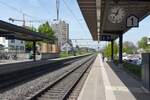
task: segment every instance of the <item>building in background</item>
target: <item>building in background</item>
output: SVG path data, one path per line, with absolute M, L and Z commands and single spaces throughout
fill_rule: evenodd
M 53 44 L 41 42 L 41 46 L 38 47 L 38 51 L 41 53 L 58 53 L 59 51 L 58 46 L 55 44 Z
M 17 52 L 15 51 L 20 52 L 25 52 L 25 42 L 21 40 L 18 40 L 14 39 L 8 40 L 4 37 L 0 37 L 0 42 L 1 48 L 3 48 L 5 52 L 10 52 L 14 51 Z
M 64 21 L 60 21 L 62 20 L 59 21 L 52 24 L 51 25 L 51 26 L 55 33 L 55 35 L 58 40 L 57 43 L 58 41 L 58 46 L 61 48 L 63 44 L 69 40 L 69 24 Z
M 64 42 L 61 47 L 61 51 L 65 51 L 70 52 L 68 51 L 72 52 L 73 50 L 73 45 L 71 40 L 67 40 L 69 41 Z

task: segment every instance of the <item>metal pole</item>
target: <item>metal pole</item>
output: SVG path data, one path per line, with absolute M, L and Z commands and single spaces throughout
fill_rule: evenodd
M 36 61 L 36 41 L 33 41 L 33 60 Z
M 114 60 L 114 41 L 112 39 L 111 44 L 111 59 L 113 63 Z
M 119 36 L 119 64 L 122 64 L 122 49 L 123 39 L 123 35 L 121 33 Z
M 23 27 L 27 27 L 25 25 L 25 14 L 23 12 Z
M 57 22 L 59 19 L 59 11 L 60 1 L 58 0 L 56 0 L 56 4 L 57 14 Z

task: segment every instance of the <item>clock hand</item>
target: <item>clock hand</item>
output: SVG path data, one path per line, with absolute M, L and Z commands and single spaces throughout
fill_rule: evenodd
M 119 12 L 119 8 L 115 14 L 116 15 L 118 15 Z

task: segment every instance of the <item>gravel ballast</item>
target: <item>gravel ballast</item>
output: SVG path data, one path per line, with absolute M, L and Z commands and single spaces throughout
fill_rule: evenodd
M 75 62 L 67 66 L 57 70 L 41 76 L 31 81 L 25 83 L 14 88 L 13 88 L 10 90 L 0 93 L 0 100 L 24 100 L 28 97 L 29 97 L 34 94 L 38 91 L 45 87 L 46 86 L 52 83 L 55 79 L 59 77 L 71 69 L 77 66 L 82 62 L 86 61 L 89 57 L 85 57 L 87 58 L 84 58 L 81 60 Z

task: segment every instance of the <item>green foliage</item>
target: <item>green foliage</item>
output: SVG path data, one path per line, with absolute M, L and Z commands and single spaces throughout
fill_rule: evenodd
M 74 54 L 74 52 L 69 52 L 63 51 L 65 52 L 60 52 L 60 56 L 59 54 L 60 58 L 62 58 L 72 56 L 84 55 L 85 54 L 92 53 L 94 52 L 89 52 L 81 51 L 77 51 L 76 50 L 75 55 Z
M 125 62 L 123 62 L 123 67 L 129 71 L 130 72 L 139 77 L 141 77 L 141 66 L 135 65 L 136 64 L 132 64 Z
M 47 22 L 43 24 L 41 24 L 38 28 L 38 32 L 43 33 L 48 36 L 51 40 L 51 42 L 54 42 L 56 39 L 54 35 L 54 32 L 48 22 Z
M 105 46 L 103 50 L 104 56 L 110 58 L 111 56 L 111 43 L 109 43 L 109 44 Z M 114 42 L 114 48 L 113 46 L 114 50 L 114 55 L 116 58 L 118 51 L 118 46 L 116 42 Z
M 114 64 L 117 65 L 119 64 L 119 61 L 118 60 L 114 60 Z
M 73 54 L 68 54 L 68 52 L 60 52 L 60 58 L 69 57 L 69 56 L 73 56 Z
M 147 37 L 143 37 L 143 39 L 142 37 L 140 41 L 138 41 L 138 47 L 143 49 L 147 52 L 150 52 L 150 45 L 147 44 L 147 40 L 148 38 Z
M 148 45 L 147 44 L 147 37 L 143 37 L 139 42 L 138 40 L 138 47 L 141 48 L 146 49 Z
M 26 40 L 25 45 L 27 51 L 31 51 L 33 47 L 33 42 L 31 41 L 27 41 Z M 32 31 L 36 31 L 35 32 L 38 30 L 36 28 L 32 26 L 33 27 L 26 26 L 26 28 Z
M 138 77 L 141 78 L 141 66 L 133 64 L 123 61 L 123 67 L 128 71 L 132 73 Z M 114 60 L 114 64 L 118 65 L 119 64 L 118 60 Z
M 126 41 L 123 43 L 123 52 L 126 52 L 127 54 L 131 54 L 135 53 L 137 48 L 136 47 L 132 42 Z
M 33 47 L 33 42 L 29 41 L 27 41 L 26 40 L 25 45 L 27 51 L 31 51 Z
M 50 39 L 51 43 L 55 43 L 54 42 L 56 39 L 54 35 L 54 32 L 50 26 L 48 22 L 47 22 L 43 24 L 42 24 L 38 27 L 38 31 L 35 27 L 31 26 L 33 27 L 29 27 L 27 26 L 26 28 L 33 31 L 37 32 L 37 31 L 48 36 L 51 40 Z M 27 41 L 25 44 L 26 48 L 27 51 L 31 51 L 33 46 L 33 43 L 31 41 Z M 41 45 L 41 43 L 39 42 L 36 43 L 39 45 Z
M 136 47 L 132 42 L 127 41 L 123 43 L 123 52 L 125 52 L 129 54 L 131 54 L 135 53 L 137 48 Z M 111 43 L 109 43 L 109 44 L 105 46 L 103 50 L 104 56 L 110 58 L 111 56 Z M 114 50 L 114 57 L 116 58 L 118 53 L 119 47 L 117 43 L 115 41 L 114 43 L 114 48 L 113 46 Z

